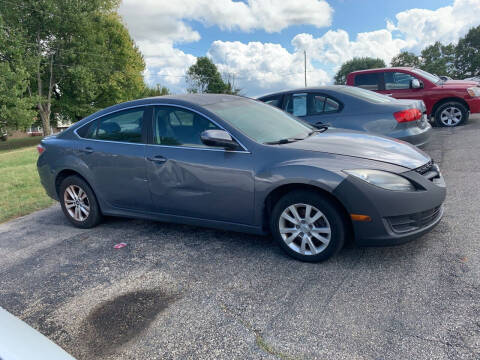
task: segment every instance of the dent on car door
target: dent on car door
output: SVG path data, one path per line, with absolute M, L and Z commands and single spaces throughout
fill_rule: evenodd
M 147 168 L 151 194 L 155 211 L 166 214 L 213 220 L 226 221 L 250 225 L 253 221 L 254 183 L 251 154 L 244 151 L 227 151 L 221 148 L 215 148 L 204 145 L 199 136 L 206 129 L 218 129 L 217 125 L 198 113 L 184 108 L 169 106 L 156 106 L 152 123 L 152 143 L 146 147 Z
M 146 134 L 144 130 L 144 121 L 149 111 L 147 107 L 138 107 L 116 112 L 102 117 L 89 123 L 76 131 L 81 138 L 78 142 L 77 150 L 78 156 L 87 166 L 93 177 L 93 187 L 98 197 L 112 206 L 125 209 L 140 210 L 150 209 L 151 201 L 148 187 L 145 160 L 145 150 Z

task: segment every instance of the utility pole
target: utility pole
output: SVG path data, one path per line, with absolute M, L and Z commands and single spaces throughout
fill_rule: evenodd
M 307 77 L 306 62 L 306 50 L 304 50 L 304 73 L 305 83 L 305 87 L 307 87 Z

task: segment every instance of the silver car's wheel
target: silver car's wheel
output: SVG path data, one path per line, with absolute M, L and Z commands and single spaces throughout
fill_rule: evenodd
M 462 120 L 463 115 L 461 110 L 458 108 L 454 106 L 449 106 L 442 110 L 440 114 L 440 120 L 443 125 L 449 127 L 458 125 Z
M 85 221 L 88 217 L 90 213 L 90 203 L 87 194 L 80 186 L 76 185 L 71 185 L 65 188 L 64 195 L 64 204 L 67 211 L 70 216 L 75 220 L 79 222 Z
M 330 242 L 331 236 L 331 226 L 326 216 L 319 210 L 315 207 L 308 204 L 298 203 L 289 206 L 282 212 L 278 223 L 280 235 L 287 246 L 292 250 L 301 255 L 315 255 L 319 254 L 325 250 Z

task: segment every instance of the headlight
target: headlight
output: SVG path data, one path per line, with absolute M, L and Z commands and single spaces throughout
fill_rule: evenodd
M 472 87 L 467 89 L 468 94 L 472 97 L 480 97 L 480 87 Z
M 354 170 L 343 170 L 348 174 L 356 177 L 369 183 L 385 189 L 396 191 L 414 191 L 416 190 L 414 186 L 410 181 L 403 177 L 395 174 L 384 171 L 368 169 L 356 169 Z

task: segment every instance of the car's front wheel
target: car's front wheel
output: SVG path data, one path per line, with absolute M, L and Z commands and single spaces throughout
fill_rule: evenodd
M 468 118 L 468 111 L 466 107 L 462 104 L 453 100 L 452 102 L 448 102 L 439 106 L 435 112 L 434 118 L 436 126 L 447 127 L 454 127 L 462 124 L 466 122 Z
M 284 250 L 291 256 L 300 260 L 310 262 L 317 262 L 325 260 L 337 253 L 343 246 L 346 234 L 346 226 L 345 221 L 338 206 L 333 202 L 317 193 L 308 191 L 295 191 L 285 195 L 275 204 L 271 216 L 271 231 L 273 236 Z
M 65 215 L 72 224 L 80 228 L 90 228 L 96 226 L 101 221 L 102 216 L 96 197 L 88 183 L 78 176 L 69 176 L 63 180 L 60 186 L 59 196 L 62 209 Z

